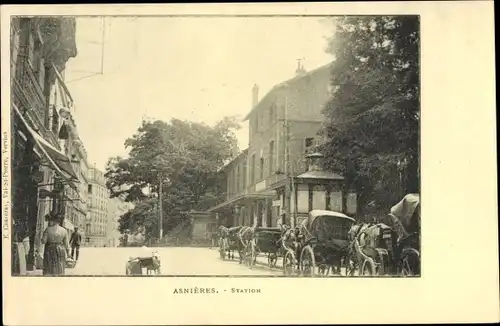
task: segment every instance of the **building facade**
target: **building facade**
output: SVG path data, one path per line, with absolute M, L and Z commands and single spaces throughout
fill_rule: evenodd
M 50 212 L 61 217 L 61 222 L 64 226 L 65 206 L 67 193 L 78 188 L 79 178 L 74 169 L 74 163 L 59 142 L 67 139 L 67 135 L 71 128 L 68 121 L 74 115 L 72 99 L 62 77 L 68 60 L 77 55 L 75 39 L 76 23 L 74 18 L 48 17 L 39 18 L 13 17 L 11 21 L 10 48 L 11 62 L 11 131 L 12 213 L 12 275 L 22 275 L 42 264 L 37 258 L 42 250 L 40 238 L 45 226 L 45 216 Z
M 119 198 L 113 198 L 109 200 L 107 215 L 106 218 L 107 225 L 106 236 L 106 247 L 118 247 L 120 243 L 119 238 L 120 240 L 121 234 L 119 231 L 119 218 L 134 207 L 133 203 L 129 203 L 124 201 Z
M 258 86 L 254 86 L 252 93 L 252 109 L 245 119 L 249 121 L 249 147 L 235 159 L 225 166 L 224 171 L 227 182 L 227 197 L 225 201 L 209 210 L 219 215 L 231 215 L 232 225 L 249 225 L 275 227 L 283 223 L 293 226 L 312 209 L 331 209 L 355 215 L 355 195 L 344 186 L 344 178 L 339 174 L 329 171 L 322 171 L 320 167 L 321 154 L 317 153 L 313 156 L 315 145 L 319 140 L 317 135 L 321 128 L 324 119 L 322 111 L 328 100 L 330 89 L 331 64 L 307 72 L 299 65 L 295 77 L 272 88 L 270 92 L 259 101 L 258 94 Z
M 92 166 L 88 171 L 88 183 L 87 187 L 88 199 L 88 211 L 85 223 L 84 234 L 85 232 L 84 242 L 84 246 L 98 247 L 102 247 L 106 245 L 107 222 L 109 199 L 109 192 L 106 186 L 106 180 L 102 171 Z

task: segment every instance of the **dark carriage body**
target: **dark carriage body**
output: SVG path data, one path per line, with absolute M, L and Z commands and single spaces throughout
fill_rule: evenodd
M 403 275 L 420 275 L 420 218 L 419 207 L 420 199 L 418 194 L 408 194 L 399 202 L 391 208 L 390 212 L 381 223 L 369 225 L 357 232 L 354 240 L 353 238 L 353 260 L 359 269 L 361 275 L 390 275 L 394 274 Z M 363 224 L 358 227 L 363 228 Z
M 303 221 L 300 227 L 301 231 L 299 235 L 300 239 L 302 251 L 307 247 L 311 248 L 314 255 L 315 264 L 322 268 L 332 267 L 337 266 L 340 270 L 340 265 L 343 258 L 347 257 L 349 250 L 349 230 L 356 221 L 352 218 L 339 212 L 323 210 L 312 210 L 309 214 L 307 219 Z
M 303 222 L 309 225 L 306 226 L 308 230 L 314 238 L 313 240 L 316 262 L 320 264 L 323 263 L 327 265 L 333 264 L 336 259 L 343 257 L 348 254 L 349 242 L 349 230 L 355 222 L 354 219 L 342 213 L 330 211 L 315 210 L 310 212 L 308 220 Z
M 389 215 L 398 221 L 401 226 L 400 238 L 395 247 L 395 263 L 398 267 L 398 273 L 405 275 L 420 275 L 420 194 L 407 194 L 401 201 L 391 208 Z
M 280 250 L 280 246 L 279 241 L 282 235 L 282 232 L 280 228 L 262 227 L 257 227 L 254 232 L 255 232 L 254 236 L 258 250 L 259 252 L 264 253 L 276 253 Z

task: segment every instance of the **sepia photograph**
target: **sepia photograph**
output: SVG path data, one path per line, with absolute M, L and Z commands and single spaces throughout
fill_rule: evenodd
M 420 52 L 420 16 L 398 16 L 240 17 L 187 17 L 40 16 L 11 18 L 12 210 L 12 275 L 75 276 L 81 275 L 312 276 L 420 276 Z

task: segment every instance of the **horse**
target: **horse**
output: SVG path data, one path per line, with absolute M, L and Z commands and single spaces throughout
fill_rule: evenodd
M 244 250 L 245 246 L 243 241 L 241 237 L 241 232 L 244 227 L 240 226 L 228 228 L 221 226 L 219 229 L 220 235 L 219 246 L 220 244 L 221 257 L 225 257 L 225 252 L 222 251 L 227 251 L 228 257 L 230 259 L 234 259 L 234 250 L 237 250 L 239 255 L 239 263 L 241 264 L 243 261 Z

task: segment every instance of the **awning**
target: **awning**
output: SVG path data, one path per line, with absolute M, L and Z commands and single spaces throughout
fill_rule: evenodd
M 269 192 L 257 193 L 248 193 L 242 194 L 229 200 L 222 203 L 211 208 L 206 211 L 211 212 L 212 212 L 222 208 L 236 203 L 242 200 L 247 199 L 271 199 L 275 197 L 275 193 L 272 191 L 267 191 Z
M 333 180 L 344 180 L 344 177 L 336 173 L 327 171 L 308 171 L 306 172 L 301 174 L 294 178 L 305 179 L 314 179 Z
M 38 149 L 40 149 L 41 155 L 46 158 L 51 165 L 54 171 L 56 172 L 64 178 L 70 181 L 70 185 L 74 186 L 73 182 L 79 182 L 78 176 L 72 167 L 70 159 L 64 153 L 57 149 L 48 142 L 29 126 L 27 122 L 17 107 L 14 105 L 14 109 L 20 118 L 27 129 L 34 139 Z

